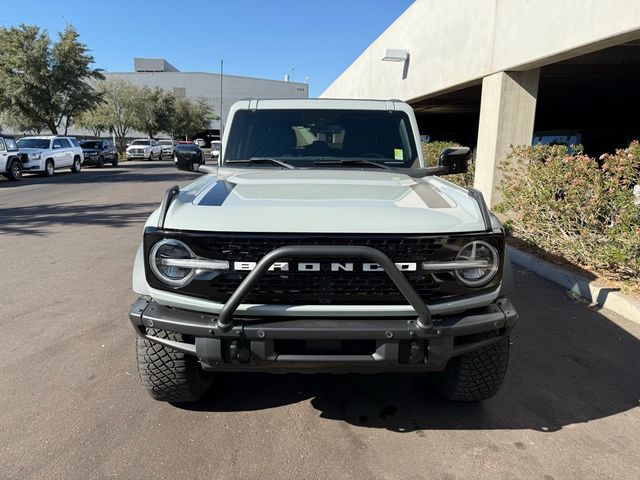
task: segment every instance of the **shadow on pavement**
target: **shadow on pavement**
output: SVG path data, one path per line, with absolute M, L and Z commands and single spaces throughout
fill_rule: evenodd
M 637 407 L 640 397 L 638 370 L 640 363 L 640 340 L 586 305 L 571 299 L 560 289 L 534 275 L 518 269 L 516 273 L 516 293 L 512 299 L 521 316 L 512 336 L 511 362 L 505 384 L 498 396 L 482 404 L 448 403 L 440 399 L 430 390 L 427 376 L 382 374 L 376 375 L 312 375 L 220 374 L 205 399 L 197 403 L 180 405 L 179 408 L 207 411 L 248 411 L 272 408 L 311 399 L 311 405 L 319 411 L 322 418 L 344 421 L 354 425 L 422 434 L 422 430 L 441 429 L 530 429 L 550 432 L 559 430 L 566 426 L 615 415 Z
M 25 173 L 21 182 L 0 181 L 0 188 L 19 188 L 31 185 L 48 184 L 79 184 L 120 182 L 165 182 L 169 181 L 186 182 L 197 177 L 201 174 L 177 170 L 172 162 L 161 161 L 163 162 L 133 163 L 135 164 L 121 163 L 118 167 L 106 166 L 101 168 L 91 167 L 83 167 L 83 171 L 79 174 L 74 174 L 69 171 L 58 171 L 51 177 L 44 177 L 33 174 Z M 149 175 L 149 171 L 158 169 L 172 169 L 165 173 L 155 173 Z
M 149 212 L 159 205 L 156 201 L 150 203 L 124 203 L 87 205 L 81 204 L 65 204 L 39 205 L 20 207 L 2 208 L 2 221 L 0 221 L 0 234 L 29 235 L 47 235 L 47 229 L 56 225 L 95 225 L 119 228 L 135 224 L 144 223 L 149 215 Z

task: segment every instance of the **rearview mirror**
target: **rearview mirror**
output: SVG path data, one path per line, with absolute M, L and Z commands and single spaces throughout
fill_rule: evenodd
M 440 174 L 444 175 L 464 173 L 468 171 L 468 166 L 471 156 L 471 150 L 467 147 L 451 147 L 443 150 L 438 157 L 438 166 L 442 170 Z

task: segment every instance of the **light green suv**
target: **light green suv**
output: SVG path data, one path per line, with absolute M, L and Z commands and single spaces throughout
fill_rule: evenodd
M 236 103 L 230 112 L 217 168 L 206 167 L 207 174 L 183 187 L 172 187 L 147 222 L 134 265 L 133 288 L 140 295 L 129 314 L 137 333 L 138 366 L 143 384 L 154 399 L 177 402 L 197 400 L 210 385 L 215 372 L 432 372 L 432 380 L 440 394 L 452 400 L 477 401 L 492 397 L 501 386 L 507 369 L 510 334 L 518 315 L 507 297 L 512 283 L 503 227 L 487 208 L 480 192 L 459 187 L 437 176 L 466 171 L 469 159 L 468 148 L 446 149 L 440 156 L 438 166 L 425 168 L 416 120 L 412 109 L 401 101 L 321 100 L 249 100 Z

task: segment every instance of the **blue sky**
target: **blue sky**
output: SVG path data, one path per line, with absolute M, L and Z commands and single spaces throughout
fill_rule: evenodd
M 82 39 L 93 51 L 97 66 L 108 71 L 133 71 L 133 56 L 163 57 L 182 71 L 219 71 L 220 58 L 224 59 L 226 73 L 276 79 L 281 79 L 295 67 L 294 81 L 302 81 L 309 76 L 310 96 L 317 96 L 376 38 L 411 4 L 413 0 L 265 0 L 155 1 L 115 0 L 103 2 L 22 0 L 18 2 L 3 2 L 0 24 L 5 27 L 23 23 L 34 24 L 47 29 L 53 36 L 69 22 L 79 30 Z

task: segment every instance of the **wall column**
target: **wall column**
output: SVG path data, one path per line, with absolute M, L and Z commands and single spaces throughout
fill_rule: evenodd
M 530 145 L 533 134 L 540 68 L 521 72 L 501 72 L 490 75 L 483 79 L 476 159 L 474 186 L 482 192 L 488 205 L 493 206 L 500 202 L 501 196 L 497 189 L 501 180 L 500 163 L 505 160 L 511 145 Z

